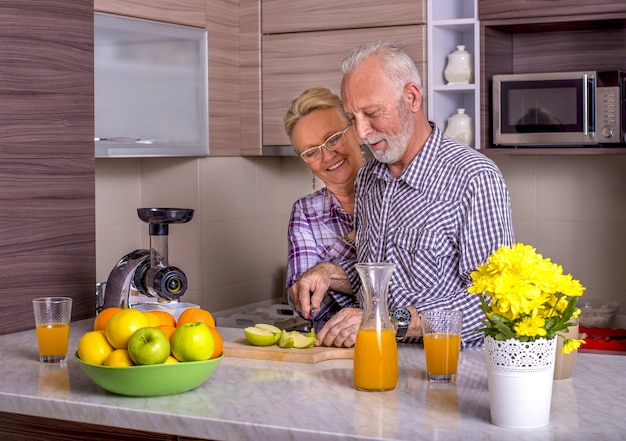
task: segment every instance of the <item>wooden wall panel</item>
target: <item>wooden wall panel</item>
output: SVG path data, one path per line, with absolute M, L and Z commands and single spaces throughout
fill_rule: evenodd
M 88 0 L 4 0 L 0 5 L 1 40 L 0 45 L 0 262 L 3 282 L 0 286 L 0 334 L 35 328 L 31 300 L 37 296 L 61 295 L 74 297 L 73 319 L 93 317 L 95 280 L 95 164 L 93 146 L 93 3 Z

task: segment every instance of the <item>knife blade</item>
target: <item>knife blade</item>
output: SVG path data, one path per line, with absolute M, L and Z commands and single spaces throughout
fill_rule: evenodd
M 310 305 L 310 331 L 315 330 L 315 318 L 314 320 L 315 313 L 315 309 L 312 303 Z M 312 292 L 311 295 L 313 294 Z

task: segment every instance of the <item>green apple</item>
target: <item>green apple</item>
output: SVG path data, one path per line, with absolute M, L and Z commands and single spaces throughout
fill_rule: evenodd
M 170 341 L 163 331 L 154 327 L 145 327 L 137 330 L 132 334 L 128 342 L 128 352 L 130 357 L 136 365 L 146 365 L 159 364 L 164 362 L 170 354 Z
M 277 327 L 272 325 L 260 323 L 244 329 L 244 333 L 248 341 L 254 345 L 259 346 L 269 346 L 277 343 L 280 338 L 282 331 Z
M 307 333 L 306 335 L 296 331 L 293 331 L 293 335 L 294 341 L 293 347 L 301 349 L 308 348 L 314 346 L 316 341 L 316 337 L 314 333 Z
M 284 348 L 294 348 L 303 349 L 311 347 L 315 344 L 316 340 L 315 332 L 310 332 L 305 335 L 297 331 L 284 331 L 283 329 L 280 340 L 278 342 L 279 347 Z
M 213 353 L 215 343 L 212 332 L 206 324 L 201 322 L 186 322 L 177 327 L 171 338 L 171 351 L 173 356 L 180 361 L 201 361 L 210 359 Z
M 278 346 L 282 348 L 290 348 L 294 346 L 294 342 L 293 331 L 288 331 L 282 330 L 279 341 L 278 342 Z

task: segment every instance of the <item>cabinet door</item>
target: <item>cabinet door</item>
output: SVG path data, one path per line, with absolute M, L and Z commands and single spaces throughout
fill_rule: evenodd
M 93 317 L 95 276 L 95 161 L 93 155 L 93 9 L 89 2 L 70 0 L 43 2 L 39 0 L 3 0 L 1 9 L 3 28 L 0 49 L 0 101 L 2 108 L 0 115 L 0 262 L 3 282 L 0 286 L 0 335 L 34 328 L 33 311 L 30 301 L 37 296 L 69 296 L 73 298 L 72 320 Z
M 425 69 L 426 59 L 426 27 L 422 25 L 409 26 L 315 32 L 307 33 L 279 34 L 264 36 L 262 42 L 262 114 L 263 146 L 289 145 L 289 141 L 284 131 L 283 118 L 293 99 L 306 89 L 315 86 L 324 86 L 339 94 L 342 76 L 341 65 L 343 60 L 352 49 L 367 42 L 379 40 L 392 40 L 398 43 L 415 61 L 424 82 L 426 77 Z
M 425 24 L 425 0 L 395 0 L 392 7 L 377 0 L 347 0 L 339 2 L 335 0 L 318 0 L 311 2 L 307 2 L 288 0 L 263 0 L 261 5 L 262 29 L 263 34 L 274 33 L 293 32 L 340 29 L 406 25 L 411 24 Z
M 616 13 L 614 12 L 622 13 L 626 12 L 626 2 L 623 0 L 597 0 L 592 2 L 588 0 L 518 0 L 506 2 L 501 0 L 478 0 L 479 12 L 479 20 L 499 19 L 529 17 L 543 17 L 577 15 L 583 17 L 588 14 Z
M 98 0 L 94 0 L 94 9 L 95 11 L 129 16 L 185 25 L 204 28 L 206 24 L 206 0 Z

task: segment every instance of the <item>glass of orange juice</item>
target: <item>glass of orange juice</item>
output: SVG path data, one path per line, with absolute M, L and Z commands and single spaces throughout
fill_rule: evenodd
M 463 315 L 461 311 L 441 310 L 424 311 L 420 315 L 423 334 L 423 339 L 426 363 L 426 373 L 428 381 L 440 383 L 452 383 L 456 382 L 456 377 L 460 350 L 462 319 Z
M 40 360 L 41 362 L 50 363 L 66 362 L 68 348 L 72 303 L 72 299 L 68 297 L 42 297 L 33 300 L 33 305 Z

